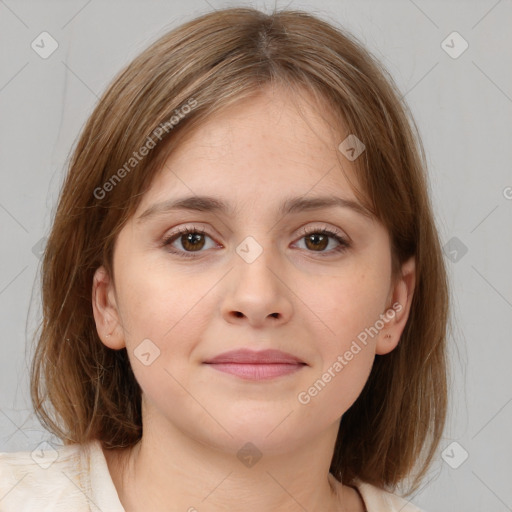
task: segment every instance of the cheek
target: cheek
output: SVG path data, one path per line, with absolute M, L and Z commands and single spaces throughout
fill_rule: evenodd
M 322 418 L 322 422 L 329 424 L 336 421 L 346 412 L 359 396 L 365 385 L 372 369 L 375 353 L 376 338 L 371 328 L 375 322 L 374 316 L 368 313 L 368 304 L 362 301 L 366 308 L 358 308 L 357 300 L 346 303 L 351 306 L 332 318 L 334 334 L 330 333 L 324 340 L 319 350 L 321 354 L 321 363 L 317 365 L 318 370 L 297 396 L 298 403 L 305 408 L 305 414 L 311 418 Z
M 116 286 L 118 293 L 118 303 L 124 334 L 126 347 L 135 376 L 146 395 L 158 401 L 161 397 L 168 404 L 169 400 L 176 403 L 187 398 L 182 386 L 189 388 L 189 367 L 194 348 L 204 336 L 208 320 L 206 290 L 212 288 L 218 280 L 205 279 L 182 272 L 170 272 L 164 267 L 150 268 L 146 265 L 138 265 L 132 260 L 130 265 L 118 265 L 119 273 Z
M 305 414 L 313 418 L 322 418 L 322 423 L 329 424 L 335 422 L 348 410 L 358 397 L 365 385 L 371 371 L 374 359 L 374 351 L 372 347 L 355 343 L 350 349 L 341 353 L 334 359 L 324 366 L 322 373 L 297 395 L 299 406 L 304 408 Z
M 134 258 L 121 269 L 119 283 L 119 307 L 125 332 L 127 345 L 132 345 L 145 338 L 150 338 L 162 349 L 176 339 L 185 340 L 195 332 L 200 332 L 205 315 L 198 314 L 202 309 L 206 291 L 215 284 L 209 279 L 194 275 L 186 271 L 178 271 L 172 272 L 163 264 L 150 267 L 142 261 L 138 265 Z
M 140 272 L 129 270 L 124 275 L 130 278 L 120 282 L 120 307 L 127 351 L 135 377 L 143 391 L 146 401 L 151 404 L 152 410 L 170 410 L 182 407 L 184 403 L 192 405 L 187 411 L 188 416 L 203 421 L 201 409 L 193 407 L 188 390 L 192 389 L 190 371 L 191 353 L 203 335 L 205 328 L 205 300 L 201 300 L 212 283 L 208 286 L 201 278 L 160 270 L 146 267 L 146 271 Z
M 323 351 L 332 357 L 349 349 L 352 340 L 356 340 L 359 335 L 362 342 L 366 334 L 376 323 L 380 326 L 380 315 L 385 312 L 386 300 L 389 288 L 388 275 L 379 267 L 367 267 L 367 271 L 353 267 L 345 269 L 343 273 L 336 276 L 332 276 L 323 283 L 319 283 L 314 288 L 310 287 L 302 292 L 303 296 L 308 297 L 307 304 L 315 313 L 325 327 L 324 344 Z M 369 340 L 374 337 L 369 336 Z
M 321 321 L 315 337 L 321 357 L 315 377 L 298 397 L 298 401 L 308 409 L 311 415 L 320 415 L 333 421 L 337 420 L 353 403 L 362 391 L 370 373 L 374 361 L 376 340 L 382 323 L 380 317 L 384 310 L 388 290 L 387 275 L 373 266 L 373 270 L 363 272 L 359 269 L 347 269 L 346 273 L 330 279 L 328 287 L 309 289 L 308 304 Z

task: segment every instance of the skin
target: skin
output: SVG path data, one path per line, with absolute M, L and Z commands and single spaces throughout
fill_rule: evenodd
M 307 123 L 290 100 L 290 94 L 277 88 L 266 88 L 262 94 L 224 110 L 186 137 L 154 180 L 136 212 L 117 237 L 113 260 L 114 276 L 108 276 L 103 266 L 97 269 L 92 289 L 94 315 L 99 336 L 105 345 L 116 350 L 126 347 L 134 373 L 143 391 L 143 438 L 134 448 L 104 452 L 114 483 L 125 511 L 145 510 L 216 511 L 220 510 L 271 511 L 365 511 L 359 492 L 329 477 L 329 467 L 341 417 L 359 395 L 369 375 L 376 354 L 385 354 L 395 349 L 409 314 L 415 279 L 414 259 L 403 264 L 401 279 L 392 283 L 390 239 L 382 223 L 340 206 L 279 216 L 277 209 L 287 197 L 314 197 L 330 194 L 358 201 L 340 167 L 355 181 L 353 165 L 338 152 L 339 137 L 319 114 L 327 112 L 297 98 Z M 265 381 L 248 381 L 218 371 L 203 363 L 207 359 L 237 347 L 258 350 L 274 348 L 293 354 L 307 364 L 293 374 Z M 307 405 L 298 402 L 298 393 L 309 389 L 361 333 L 397 302 L 403 307 Z M 171 211 L 137 222 L 137 217 L 154 203 L 189 195 L 211 195 L 228 201 L 236 210 L 235 216 L 209 212 Z M 308 243 L 302 228 L 335 229 L 352 244 L 345 252 L 335 253 L 338 241 Z M 207 235 L 189 245 L 180 235 L 166 248 L 161 241 L 182 226 L 205 230 Z M 235 249 L 250 235 L 264 251 L 251 264 L 238 255 Z M 263 457 L 248 468 L 235 455 L 249 441 Z M 144 339 L 150 339 L 149 352 L 153 358 L 157 346 L 160 354 L 150 365 L 143 364 L 133 353 Z M 186 259 L 168 251 L 190 252 L 194 257 Z

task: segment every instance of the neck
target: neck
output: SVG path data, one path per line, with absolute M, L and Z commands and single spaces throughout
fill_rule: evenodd
M 304 443 L 299 449 L 260 452 L 257 448 L 249 444 L 242 449 L 231 453 L 208 446 L 170 428 L 164 437 L 157 429 L 145 428 L 143 437 L 139 443 L 131 448 L 115 452 L 106 452 L 107 463 L 122 504 L 126 512 L 142 510 L 161 511 L 173 509 L 193 512 L 207 510 L 212 512 L 241 509 L 241 503 L 245 512 L 259 512 L 264 509 L 279 512 L 304 511 L 329 511 L 360 510 L 354 506 L 358 498 L 356 491 L 337 482 L 329 473 L 329 466 L 338 426 L 338 422 L 323 438 Z

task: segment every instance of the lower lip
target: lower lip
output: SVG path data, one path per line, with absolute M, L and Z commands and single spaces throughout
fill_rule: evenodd
M 286 375 L 291 374 L 301 369 L 305 365 L 301 364 L 282 364 L 278 363 L 268 364 L 251 364 L 229 363 L 218 363 L 214 364 L 210 363 L 209 366 L 219 371 L 231 374 L 243 379 L 252 380 L 260 380 L 269 379 Z

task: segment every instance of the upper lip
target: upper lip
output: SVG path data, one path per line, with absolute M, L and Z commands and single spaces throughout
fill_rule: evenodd
M 255 351 L 247 349 L 239 349 L 222 353 L 212 358 L 205 361 L 205 363 L 212 364 L 228 363 L 249 364 L 306 364 L 299 358 L 288 353 L 273 349 L 259 351 Z

